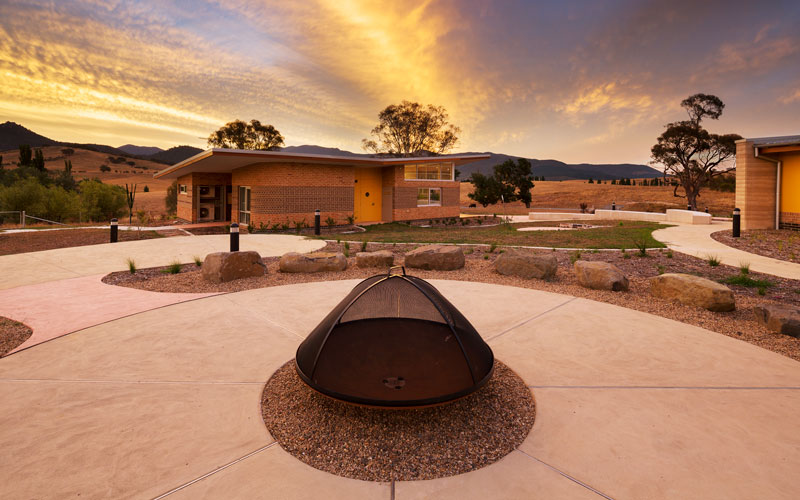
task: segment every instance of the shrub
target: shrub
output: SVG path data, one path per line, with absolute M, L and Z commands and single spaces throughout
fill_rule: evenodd
M 670 249 L 668 249 L 666 253 L 666 257 L 672 259 L 673 257 L 673 251 Z
M 167 193 L 165 199 L 165 205 L 166 209 L 169 214 L 175 214 L 177 209 L 178 184 L 176 179 L 171 184 L 167 189 Z
M 196 266 L 198 267 L 202 267 L 203 261 L 199 256 L 193 256 L 193 260 Z
M 580 206 L 581 213 L 586 213 L 587 207 L 588 209 L 588 204 L 584 202 L 582 202 L 578 205 Z
M 128 257 L 127 260 L 128 267 L 130 274 L 135 274 L 137 270 L 135 262 L 132 258 Z
M 148 186 L 146 184 L 143 189 L 143 192 L 148 192 L 150 191 Z
M 366 252 L 367 248 L 367 241 L 363 241 L 361 247 L 361 252 Z
M 349 242 L 345 242 L 344 245 L 344 249 L 343 253 L 346 258 L 350 257 L 349 256 L 349 249 L 350 247 Z
M 638 250 L 638 256 L 641 257 L 646 257 L 648 256 L 647 251 L 647 241 L 643 238 L 638 239 L 634 240 L 634 245 Z
M 497 243 L 493 242 L 490 246 L 489 249 L 489 253 L 493 253 L 497 247 Z
M 664 274 L 665 271 L 665 267 L 662 265 L 657 265 L 657 269 L 658 275 L 660 275 Z
M 768 280 L 762 280 L 754 279 L 747 275 L 739 274 L 740 275 L 731 276 L 720 281 L 723 283 L 742 286 L 750 288 L 763 288 L 765 289 L 774 286 L 774 283 Z
M 162 272 L 166 274 L 178 274 L 180 273 L 182 268 L 182 264 L 178 261 L 174 261 L 166 267 Z
M 741 275 L 748 275 L 750 271 L 750 263 L 748 262 L 743 262 L 745 263 L 740 263 L 739 267 Z
M 330 216 L 328 216 L 325 221 L 328 227 L 332 227 L 335 226 L 336 222 L 334 218 Z
M 348 224 L 353 225 L 355 221 L 355 219 L 354 215 L 348 215 L 347 218 Z
M 487 260 L 489 259 L 489 255 L 487 254 L 485 254 L 483 258 L 485 259 L 483 260 Z
M 100 166 L 100 172 L 110 172 L 111 170 L 111 168 L 107 165 L 104 164 Z
M 573 264 L 581 258 L 581 253 L 579 250 L 575 250 L 570 256 L 570 260 L 571 264 Z
M 716 267 L 720 265 L 720 261 L 716 255 L 707 255 L 707 256 L 706 260 L 710 267 Z

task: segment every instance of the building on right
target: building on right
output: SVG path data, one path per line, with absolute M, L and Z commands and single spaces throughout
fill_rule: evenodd
M 736 142 L 736 207 L 741 209 L 741 226 L 742 230 L 755 229 L 787 229 L 800 230 L 800 135 L 789 136 L 742 139 Z

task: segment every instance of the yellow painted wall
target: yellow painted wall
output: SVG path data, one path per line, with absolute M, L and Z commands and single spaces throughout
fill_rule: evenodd
M 381 169 L 375 168 L 355 168 L 354 216 L 357 222 L 378 222 L 382 220 L 382 173 Z
M 789 212 L 800 213 L 800 153 L 790 153 L 779 155 L 782 162 L 781 183 L 781 212 Z

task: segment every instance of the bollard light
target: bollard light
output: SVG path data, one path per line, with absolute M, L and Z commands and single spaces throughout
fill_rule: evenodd
M 110 243 L 114 243 L 118 241 L 118 220 L 117 218 L 113 218 L 111 219 L 110 228 Z
M 230 227 L 230 252 L 239 252 L 239 224 L 234 222 Z
M 687 210 L 691 211 L 692 209 L 692 208 L 691 204 L 687 204 Z
M 614 210 L 616 210 L 616 206 L 615 201 L 612 201 L 611 208 L 612 212 Z
M 740 208 L 734 208 L 733 213 L 733 218 L 732 237 L 740 237 L 741 213 Z
M 320 235 L 320 210 L 318 209 L 316 210 L 315 211 L 314 234 L 316 235 Z

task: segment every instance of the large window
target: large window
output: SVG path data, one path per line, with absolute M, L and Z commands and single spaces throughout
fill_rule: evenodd
M 418 207 L 427 206 L 441 206 L 441 188 L 418 188 L 417 205 Z
M 249 225 L 251 220 L 250 216 L 251 204 L 251 187 L 239 186 L 238 198 L 239 210 L 239 224 Z
M 405 169 L 404 176 L 405 180 L 443 180 L 450 181 L 454 180 L 453 175 L 454 171 L 452 162 L 444 163 L 419 164 L 409 165 L 405 165 Z

